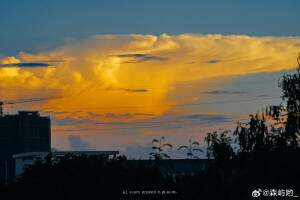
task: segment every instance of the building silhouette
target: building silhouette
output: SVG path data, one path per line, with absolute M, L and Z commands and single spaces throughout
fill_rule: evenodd
M 38 111 L 20 111 L 15 115 L 4 115 L 0 116 L 0 178 L 6 178 L 6 176 L 8 180 L 13 180 L 15 176 L 15 163 L 13 158 L 13 154 L 17 154 L 29 152 L 50 152 L 51 148 L 51 128 L 50 117 L 41 117 Z

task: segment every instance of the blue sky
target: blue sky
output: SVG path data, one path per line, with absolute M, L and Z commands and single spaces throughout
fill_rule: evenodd
M 188 0 L 184 1 L 172 0 L 154 0 L 150 1 L 132 0 L 88 0 L 84 1 L 80 0 L 1 0 L 0 3 L 0 54 L 5 55 L 13 55 L 21 51 L 36 53 L 42 48 L 53 48 L 57 45 L 63 43 L 63 39 L 72 37 L 79 38 L 84 38 L 91 35 L 116 34 L 148 34 L 159 35 L 163 33 L 174 35 L 185 33 L 220 34 L 230 35 L 232 34 L 256 36 L 299 36 L 300 29 L 299 22 L 300 15 L 299 13 L 300 1 L 296 0 L 231 0 L 227 1 L 221 0 L 212 0 L 208 1 L 198 0 Z

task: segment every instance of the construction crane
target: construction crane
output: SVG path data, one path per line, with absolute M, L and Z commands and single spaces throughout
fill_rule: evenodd
M 3 105 L 11 104 L 24 103 L 30 102 L 43 101 L 47 100 L 56 99 L 62 98 L 62 96 L 53 96 L 55 97 L 50 97 L 38 98 L 22 99 L 11 100 L 1 101 L 0 99 L 0 116 L 4 115 L 3 114 Z

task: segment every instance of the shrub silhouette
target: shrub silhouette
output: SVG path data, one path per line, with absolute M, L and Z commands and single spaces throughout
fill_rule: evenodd
M 159 140 L 157 139 L 153 139 L 152 142 L 154 145 L 154 146 L 151 148 L 157 152 L 154 152 L 150 153 L 150 159 L 153 158 L 156 160 L 160 160 L 168 158 L 169 160 L 170 156 L 163 152 L 164 150 L 164 148 L 169 148 L 167 147 L 171 148 L 173 147 L 172 145 L 168 143 L 164 143 L 165 138 L 162 136 Z M 155 143 L 156 144 L 158 145 L 156 147 Z
M 189 145 L 187 146 L 181 146 L 177 149 L 178 151 L 182 149 L 186 149 L 188 150 L 187 154 L 187 158 L 191 159 L 194 158 L 198 158 L 196 155 L 195 157 L 193 152 L 196 151 L 198 151 L 202 153 L 204 152 L 199 148 L 196 148 L 200 146 L 200 145 L 198 142 L 194 141 L 193 143 L 191 139 L 189 139 Z

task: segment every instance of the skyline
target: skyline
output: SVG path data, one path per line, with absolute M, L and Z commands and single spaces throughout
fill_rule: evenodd
M 110 150 L 117 149 L 139 159 L 138 151 L 144 159 L 151 140 L 165 135 L 166 140 L 177 146 L 187 143 L 189 138 L 201 142 L 206 132 L 214 131 L 220 128 L 233 129 L 237 121 L 247 121 L 247 115 L 260 111 L 264 106 L 279 104 L 281 95 L 277 80 L 285 73 L 292 73 L 297 64 L 296 59 L 300 48 L 299 27 L 295 26 L 298 14 L 295 7 L 300 3 L 292 0 L 285 4 L 277 0 L 265 10 L 268 1 L 261 1 L 261 6 L 255 6 L 253 2 L 227 4 L 217 1 L 222 7 L 218 7 L 212 3 L 191 1 L 191 5 L 178 2 L 171 5 L 169 14 L 163 13 L 168 4 L 164 1 L 156 11 L 150 9 L 154 5 L 149 2 L 140 3 L 133 1 L 127 4 L 114 1 L 115 5 L 106 1 L 100 3 L 93 1 L 79 9 L 77 0 L 68 10 L 63 10 L 71 3 L 64 0 L 59 7 L 57 2 L 31 1 L 12 6 L 8 1 L 0 1 L 0 26 L 5 28 L 0 34 L 0 97 L 3 100 L 61 95 L 63 99 L 14 106 L 13 108 L 4 107 L 5 112 L 14 113 L 20 109 L 40 110 L 42 115 L 50 115 L 52 122 L 52 146 L 61 149 L 85 149 Z M 19 11 L 25 8 L 30 8 L 27 13 L 7 14 L 12 10 Z M 218 13 L 213 19 L 203 21 L 197 9 L 201 10 L 203 16 L 210 17 Z M 184 157 L 185 153 L 173 152 L 173 156 Z M 208 7 L 217 8 L 212 12 L 203 12 Z M 104 13 L 96 12 L 96 8 L 100 9 L 109 8 Z M 103 26 L 103 31 L 94 26 L 96 22 Z M 46 23 L 32 32 L 34 26 L 43 24 L 43 19 Z M 146 22 L 140 26 L 135 23 L 142 19 Z M 59 19 L 64 11 L 69 17 Z M 39 18 L 34 17 L 42 11 L 46 12 Z M 85 14 L 75 16 L 78 9 Z M 23 24 L 16 19 L 23 16 Z M 131 16 L 140 16 L 131 22 Z M 192 26 L 198 18 L 200 24 Z M 103 21 L 102 16 L 112 17 Z M 152 14 L 156 14 L 157 18 L 151 19 Z M 180 23 L 174 24 L 177 19 L 181 19 Z M 125 21 L 122 27 L 115 27 Z M 49 15 L 54 11 L 58 16 Z M 191 11 L 187 16 L 183 16 L 187 11 Z M 47 6 L 48 10 L 38 9 Z M 240 18 L 231 20 L 240 14 Z M 143 8 L 138 15 L 138 8 Z M 36 13 L 29 12 L 34 8 Z M 225 23 L 226 19 L 233 24 Z M 242 13 L 247 8 L 248 12 Z M 262 17 L 263 12 L 267 17 Z M 169 22 L 169 27 L 164 25 Z

